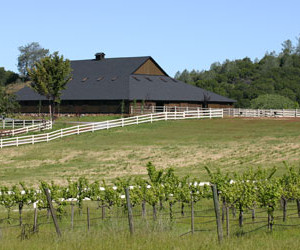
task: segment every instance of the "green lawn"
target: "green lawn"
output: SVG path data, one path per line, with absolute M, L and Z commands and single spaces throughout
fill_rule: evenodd
M 150 161 L 159 168 L 174 167 L 179 175 L 189 174 L 207 180 L 204 165 L 213 168 L 221 168 L 225 171 L 242 171 L 247 168 L 260 166 L 264 168 L 278 166 L 279 172 L 283 171 L 283 160 L 294 165 L 299 165 L 300 153 L 300 120 L 252 119 L 214 119 L 210 120 L 189 120 L 161 122 L 100 131 L 72 136 L 47 143 L 0 149 L 0 176 L 3 183 L 15 183 L 21 180 L 34 185 L 40 180 L 53 180 L 64 183 L 67 177 L 74 178 L 85 176 L 90 179 L 112 179 L 119 176 L 130 175 L 144 175 L 146 163 Z M 58 122 L 56 128 L 67 126 Z

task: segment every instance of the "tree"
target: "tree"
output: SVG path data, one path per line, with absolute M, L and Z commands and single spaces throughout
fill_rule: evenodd
M 294 48 L 291 40 L 287 39 L 289 40 L 284 41 L 282 44 L 282 51 L 284 54 L 288 54 L 289 55 L 293 53 L 294 52 Z
M 39 61 L 43 58 L 49 55 L 49 50 L 41 47 L 38 42 L 33 42 L 22 47 L 21 45 L 19 48 L 20 54 L 18 57 L 18 69 L 21 75 L 26 78 L 28 77 L 28 69 L 31 69 L 34 65 L 35 63 Z
M 32 69 L 28 71 L 28 73 L 32 81 L 31 86 L 37 93 L 44 96 L 48 99 L 49 103 L 49 113 L 52 120 L 55 113 L 55 103 L 59 103 L 62 90 L 64 90 L 66 85 L 71 79 L 71 68 L 69 59 L 64 60 L 64 57 L 58 55 L 58 52 L 55 52 L 51 55 L 46 57 L 35 63 Z
M 14 112 L 19 106 L 15 99 L 15 96 L 6 92 L 4 87 L 0 86 L 0 116 L 10 114 Z
M 298 103 L 294 102 L 288 98 L 280 95 L 274 94 L 267 94 L 265 95 L 261 95 L 251 101 L 251 108 L 256 109 L 290 109 L 297 108 L 299 107 Z
M 15 82 L 19 79 L 19 75 L 13 72 L 8 70 L 7 72 L 4 67 L 0 67 L 0 85 L 7 85 L 11 83 Z

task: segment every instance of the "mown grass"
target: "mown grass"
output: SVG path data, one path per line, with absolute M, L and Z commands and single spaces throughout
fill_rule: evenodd
M 279 175 L 284 171 L 283 161 L 295 165 L 299 165 L 300 147 L 300 120 L 281 120 L 271 119 L 267 120 L 245 119 L 214 119 L 210 120 L 191 120 L 160 122 L 100 131 L 67 137 L 48 143 L 1 149 L 0 154 L 0 176 L 3 183 L 15 183 L 22 180 L 35 186 L 42 179 L 47 181 L 52 180 L 64 183 L 67 177 L 74 178 L 85 176 L 90 179 L 100 179 L 104 178 L 110 180 L 116 177 L 123 176 L 146 175 L 145 166 L 149 160 L 159 168 L 173 167 L 178 174 L 198 177 L 205 181 L 208 178 L 203 166 L 208 166 L 212 168 L 220 168 L 228 172 L 243 171 L 250 167 L 257 167 L 270 168 L 277 165 Z

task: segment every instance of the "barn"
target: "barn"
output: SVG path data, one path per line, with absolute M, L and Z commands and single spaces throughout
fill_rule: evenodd
M 106 58 L 104 53 L 96 53 L 95 58 L 87 60 L 77 60 L 71 61 L 72 75 L 71 81 L 67 84 L 66 89 L 62 91 L 61 102 L 57 108 L 59 113 L 70 114 L 68 113 L 79 114 L 116 113 L 130 113 L 133 107 L 145 107 L 153 109 L 157 107 L 171 107 L 175 106 L 184 107 L 224 108 L 231 107 L 235 101 L 228 98 L 203 89 L 177 80 L 169 76 L 151 56 L 140 57 Z M 29 87 L 25 87 L 16 93 L 17 100 L 20 105 L 20 113 L 39 113 L 48 112 L 48 102 L 45 97 L 38 94 Z

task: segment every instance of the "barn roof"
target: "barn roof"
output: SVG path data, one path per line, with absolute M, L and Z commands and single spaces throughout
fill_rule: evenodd
M 72 80 L 67 84 L 66 89 L 62 91 L 61 100 L 134 100 L 173 101 L 202 101 L 206 98 L 207 102 L 231 103 L 236 101 L 174 79 L 168 76 L 158 64 L 149 56 L 146 57 L 109 58 L 100 60 L 81 60 L 71 61 L 72 75 Z M 46 98 L 38 94 L 27 86 L 16 93 L 17 101 L 29 101 L 46 100 Z M 157 75 L 146 75 L 134 74 L 135 71 L 149 59 L 165 74 L 161 76 Z

